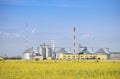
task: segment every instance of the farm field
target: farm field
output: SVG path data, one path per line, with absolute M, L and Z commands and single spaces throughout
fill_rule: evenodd
M 46 61 L 0 61 L 0 79 L 119 79 L 120 77 L 120 61 L 100 61 L 98 62 L 94 60 L 92 61 L 79 61 L 71 60 L 73 61 L 61 60 L 52 60 L 48 61 L 44 60 Z

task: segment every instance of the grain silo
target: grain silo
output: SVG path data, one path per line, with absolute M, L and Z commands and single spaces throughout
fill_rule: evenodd
M 45 44 L 45 43 L 39 46 L 38 47 L 38 52 L 42 57 L 43 55 L 43 59 L 45 59 L 49 57 L 54 58 L 55 58 L 55 52 L 54 48 L 55 48 L 54 44 L 54 40 L 52 40 L 50 44 L 50 45 Z
M 32 60 L 34 56 L 35 52 L 33 49 L 33 47 L 28 49 L 23 53 L 23 59 L 26 60 Z

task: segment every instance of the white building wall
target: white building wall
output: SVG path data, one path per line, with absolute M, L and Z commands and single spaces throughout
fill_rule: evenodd
M 54 40 L 51 40 L 51 41 L 50 45 L 46 45 L 46 44 L 41 45 L 38 47 L 38 51 L 40 54 L 41 55 L 45 58 L 50 57 L 54 58 L 53 57 L 55 58 L 55 49 Z
M 56 59 L 60 59 L 60 53 L 56 53 Z
M 48 56 L 48 50 L 49 52 L 48 47 L 44 47 L 46 48 L 46 53 L 45 51 L 46 55 L 46 59 Z
M 110 54 L 110 59 L 113 60 L 120 60 L 120 54 Z
M 51 44 L 50 44 L 53 51 L 55 50 L 55 47 L 54 40 L 51 40 Z
M 50 47 L 51 45 L 51 50 L 52 58 L 56 59 L 55 58 L 55 44 L 54 40 L 51 40 Z
M 24 53 L 24 59 L 26 60 L 30 60 L 31 58 L 29 53 Z
M 42 47 L 39 47 L 39 52 L 41 56 L 42 54 Z

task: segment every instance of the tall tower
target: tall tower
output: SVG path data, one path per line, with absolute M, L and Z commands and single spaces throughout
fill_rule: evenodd
M 76 29 L 77 28 L 73 27 L 73 49 L 74 55 L 76 52 Z
M 55 47 L 55 45 L 54 40 L 51 40 L 50 44 L 53 51 L 54 51 Z
M 55 58 L 55 44 L 54 39 L 53 41 L 52 39 L 50 44 L 52 51 L 51 49 L 52 57 L 53 58 Z

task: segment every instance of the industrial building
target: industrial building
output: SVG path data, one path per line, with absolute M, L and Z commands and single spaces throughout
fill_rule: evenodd
M 23 59 L 28 60 L 39 59 L 37 60 L 50 59 L 65 60 L 69 60 L 76 59 L 74 60 L 83 59 L 97 59 L 104 60 L 108 59 L 109 51 L 105 49 L 101 48 L 96 51 L 91 50 L 86 47 L 84 47 L 80 45 L 78 47 L 76 51 L 77 51 L 76 53 L 72 53 L 67 50 L 65 49 L 67 48 L 59 48 L 56 52 L 55 48 L 56 50 L 54 43 L 54 41 L 50 41 L 52 42 L 48 45 L 46 44 L 40 44 L 42 45 L 38 46 L 37 50 L 39 51 L 35 52 L 36 51 L 32 49 L 34 48 L 30 48 L 25 51 L 23 55 Z M 113 58 L 112 56 L 111 58 Z
M 28 49 L 23 53 L 23 59 L 25 60 L 29 60 L 33 59 L 33 54 L 34 56 L 35 52 L 33 49 L 33 47 Z
M 105 50 L 104 49 L 101 49 L 101 48 L 94 53 L 92 53 L 91 51 L 87 49 L 86 47 L 83 50 L 79 51 L 79 53 L 69 53 L 65 49 L 62 48 L 57 52 L 56 53 L 59 53 L 59 56 L 57 56 L 57 59 L 61 59 L 61 60 L 72 60 L 73 58 L 74 60 L 79 60 L 79 59 L 99 59 L 99 60 L 106 60 L 107 59 L 107 54 L 108 54 L 108 52 L 105 52 Z M 62 50 L 63 52 L 61 52 Z M 63 50 L 64 50 L 64 51 Z M 59 52 L 60 51 L 60 52 Z
M 111 53 L 106 49 L 100 48 L 96 51 L 91 50 L 86 47 L 82 47 L 77 49 L 78 53 L 72 53 L 67 50 L 65 49 L 67 48 L 59 48 L 56 52 L 55 49 L 57 48 L 51 48 L 55 46 L 53 46 L 44 44 L 39 46 L 38 47 L 38 52 L 37 52 L 31 48 L 27 49 L 23 54 L 23 59 L 26 60 L 37 60 L 35 59 L 40 60 L 46 59 L 51 60 L 51 59 L 64 60 L 92 60 L 96 59 L 103 60 L 120 60 L 120 52 L 111 52 Z
M 23 54 L 23 60 L 34 60 L 32 59 L 37 60 L 35 59 L 39 60 L 43 60 L 43 57 L 38 53 L 34 51 L 36 50 L 33 50 L 33 46 L 32 48 L 28 48 Z
M 85 46 L 81 46 L 81 45 L 80 43 L 78 47 L 76 47 L 76 30 L 74 26 L 73 31 L 73 45 L 72 49 L 73 51 L 71 52 L 67 50 L 66 51 L 66 47 L 62 47 L 58 49 L 60 50 L 56 50 L 57 46 L 56 48 L 55 45 L 54 40 L 51 40 L 50 44 L 46 44 L 44 43 L 37 47 L 37 53 L 34 53 L 36 52 L 32 49 L 34 48 L 30 48 L 25 51 L 23 57 L 23 59 L 31 60 L 34 59 L 41 59 L 39 60 L 46 59 L 51 59 L 64 60 L 79 59 L 98 59 L 100 60 L 113 59 L 113 60 L 118 59 L 120 60 L 120 52 L 119 54 L 111 53 L 110 55 L 109 48 L 100 48 L 96 50 L 98 51 L 96 51 L 92 49 L 94 48 L 90 49 Z
M 45 43 L 39 46 L 38 46 L 37 50 L 38 48 L 38 52 L 42 57 L 43 55 L 43 59 L 46 59 L 50 57 L 53 59 L 55 59 L 55 49 L 54 51 L 55 47 L 54 44 L 54 40 L 51 40 L 51 41 L 50 45 L 45 44 Z
M 31 60 L 35 59 L 39 60 L 48 59 L 55 59 L 56 58 L 55 54 L 56 56 L 55 51 L 54 40 L 51 40 L 50 44 L 48 45 L 44 43 L 45 44 L 42 44 L 39 46 L 37 48 L 38 51 L 36 52 L 37 51 L 33 50 L 33 47 L 26 50 L 23 54 L 23 59 L 26 60 Z
M 65 60 L 81 60 L 82 59 L 83 60 L 88 59 L 86 60 L 90 59 L 94 59 L 105 60 L 107 59 L 107 55 L 101 55 L 87 54 L 79 54 L 81 55 L 77 54 L 60 54 L 60 58 L 58 59 Z
M 101 56 L 101 54 L 105 55 L 109 54 L 109 50 L 106 50 L 102 48 L 98 48 L 100 49 L 93 53 L 96 54 L 100 54 Z
M 56 59 L 61 59 L 60 55 L 61 57 L 61 54 L 67 54 L 68 52 L 64 49 L 66 48 L 60 48 L 56 53 Z

